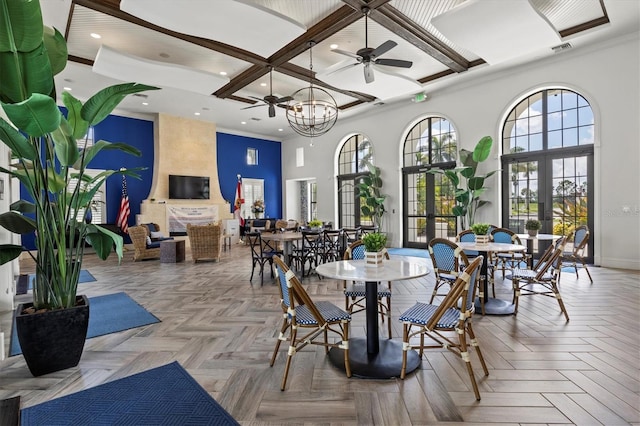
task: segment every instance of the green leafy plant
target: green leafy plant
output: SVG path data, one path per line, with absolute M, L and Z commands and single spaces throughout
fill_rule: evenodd
M 540 230 L 542 226 L 541 222 L 537 220 L 533 219 L 530 219 L 525 222 L 525 229 L 528 230 Z
M 387 236 L 381 233 L 377 233 L 368 233 L 362 236 L 362 240 L 366 251 L 371 252 L 376 252 L 380 251 L 385 248 L 387 241 Z
M 317 219 L 314 219 L 310 221 L 309 220 L 308 225 L 309 227 L 316 228 L 323 226 L 323 222 Z
M 461 225 L 464 230 L 475 223 L 475 216 L 478 209 L 490 202 L 488 201 L 479 199 L 488 188 L 484 186 L 486 179 L 500 170 L 491 171 L 484 175 L 477 174 L 477 168 L 479 163 L 483 162 L 489 157 L 492 148 L 493 140 L 490 136 L 484 136 L 476 145 L 473 152 L 463 149 L 460 150 L 460 162 L 463 166 L 448 170 L 436 169 L 429 170 L 429 173 L 444 175 L 452 184 L 455 188 L 455 196 L 456 204 L 452 209 L 453 214 L 461 218 Z
M 0 214 L 0 226 L 14 233 L 21 234 L 35 233 L 37 254 L 29 253 L 36 263 L 36 278 L 33 291 L 35 309 L 53 309 L 73 307 L 76 303 L 77 286 L 84 252 L 85 240 L 89 242 L 101 259 L 107 259 L 115 243 L 115 252 L 121 260 L 123 249 L 122 237 L 104 228 L 84 222 L 80 212 L 90 208 L 93 197 L 109 176 L 120 173 L 139 178 L 138 169 L 122 170 L 106 170 L 93 177 L 86 173 L 87 166 L 100 152 L 113 150 L 139 156 L 141 152 L 125 143 L 111 143 L 101 140 L 88 148 L 86 141 L 78 143 L 90 127 L 100 123 L 127 95 L 157 88 L 134 83 L 119 84 L 102 90 L 83 103 L 68 93 L 61 94 L 68 113 L 65 118 L 56 104 L 54 76 L 65 67 L 67 60 L 67 49 L 64 37 L 56 30 L 43 27 L 39 1 L 0 0 L 0 103 L 9 120 L 0 119 L 0 139 L 11 150 L 14 161 L 9 168 L 0 167 L 0 171 L 18 180 L 31 197 L 11 203 L 10 211 Z M 0 244 L 0 264 L 4 264 L 18 257 L 24 249 L 21 245 Z
M 370 217 L 374 225 L 380 230 L 382 229 L 383 216 L 386 210 L 384 205 L 387 195 L 382 193 L 383 182 L 381 178 L 381 172 L 380 168 L 367 161 L 366 166 L 369 171 L 369 173 L 363 177 L 361 182 L 357 185 L 361 202 L 360 208 L 363 217 Z
M 471 226 L 470 230 L 471 229 L 475 235 L 487 235 L 490 225 L 491 224 L 485 223 L 476 223 L 472 225 Z

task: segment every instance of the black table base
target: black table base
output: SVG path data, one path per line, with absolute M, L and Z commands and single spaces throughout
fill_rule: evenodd
M 352 375 L 360 378 L 377 379 L 386 379 L 400 377 L 402 362 L 402 342 L 390 340 L 381 340 L 379 343 L 379 350 L 377 354 L 369 354 L 367 351 L 367 341 L 363 338 L 350 338 L 349 343 L 349 352 L 350 364 Z M 337 348 L 332 348 L 329 353 L 329 359 L 334 365 L 344 371 L 344 350 Z M 418 368 L 421 363 L 421 359 L 416 351 L 410 350 L 407 354 L 407 364 L 406 373 L 409 374 Z
M 514 314 L 515 306 L 512 302 L 500 299 L 494 298 L 486 298 L 484 304 L 484 310 L 485 314 L 490 315 L 510 315 Z M 476 313 L 482 314 L 482 306 L 480 300 L 476 299 L 475 307 L 476 309 Z

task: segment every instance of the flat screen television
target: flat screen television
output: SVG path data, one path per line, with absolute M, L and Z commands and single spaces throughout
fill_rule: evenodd
M 209 177 L 199 176 L 191 176 L 169 175 L 169 199 L 210 199 L 210 194 Z

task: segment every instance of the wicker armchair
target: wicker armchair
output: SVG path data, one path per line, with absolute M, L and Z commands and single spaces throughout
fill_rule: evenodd
M 222 250 L 222 228 L 220 224 L 198 225 L 187 224 L 187 233 L 190 244 L 192 257 L 195 263 L 199 260 L 206 259 L 219 261 Z
M 137 261 L 147 259 L 156 259 L 160 258 L 160 242 L 155 242 L 149 245 L 147 242 L 147 238 L 149 235 L 149 229 L 145 226 L 133 226 L 128 228 L 128 232 L 134 247 L 134 261 Z

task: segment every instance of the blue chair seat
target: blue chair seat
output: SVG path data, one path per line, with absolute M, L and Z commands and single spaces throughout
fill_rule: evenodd
M 365 297 L 366 293 L 365 288 L 365 284 L 361 282 L 357 282 L 352 284 L 348 284 L 344 291 L 345 296 L 352 297 Z M 391 290 L 386 285 L 378 284 L 377 295 L 380 299 L 380 297 L 391 297 Z
M 156 241 L 146 245 L 147 250 L 148 249 L 155 248 L 159 248 L 160 246 L 160 241 Z
M 416 324 L 426 325 L 433 315 L 438 307 L 437 305 L 434 305 L 418 302 L 402 314 L 399 319 L 401 321 Z M 458 324 L 460 317 L 460 311 L 455 308 L 448 308 L 437 323 L 437 328 L 455 328 Z
M 351 321 L 351 316 L 347 312 L 341 309 L 332 303 L 327 301 L 320 301 L 315 303 L 322 316 L 329 322 L 333 322 L 345 320 L 346 321 Z M 296 308 L 296 320 L 299 324 L 310 325 L 317 325 L 317 321 L 309 309 L 304 305 L 298 305 Z

